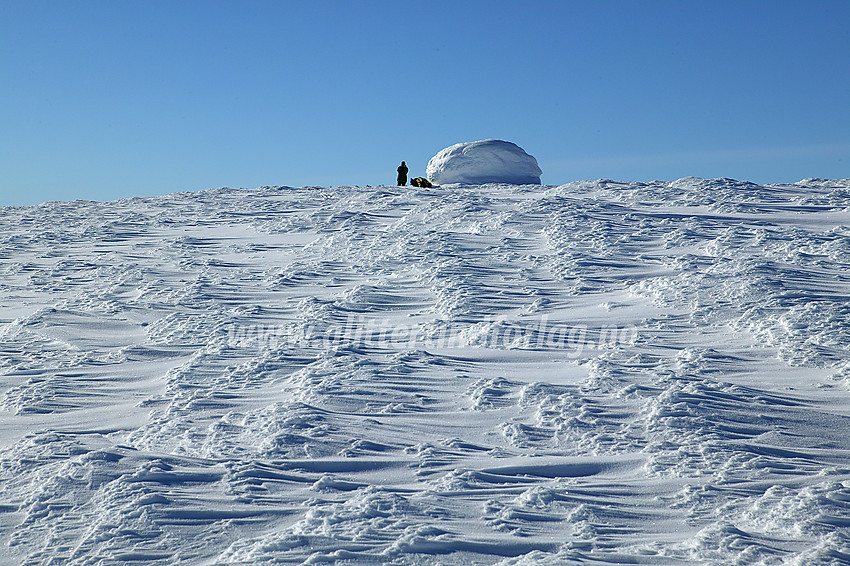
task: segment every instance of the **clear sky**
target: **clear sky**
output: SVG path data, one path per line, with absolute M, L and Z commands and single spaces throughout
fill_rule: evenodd
M 428 158 L 453 143 L 493 138 L 515 142 L 539 160 L 545 185 L 584 179 L 671 180 L 685 176 L 728 177 L 759 182 L 792 182 L 807 177 L 850 178 L 850 0 L 563 1 L 266 1 L 0 0 L 0 205 L 76 199 L 104 200 L 219 187 L 394 184 L 398 162 L 406 160 L 413 176 L 424 175 Z

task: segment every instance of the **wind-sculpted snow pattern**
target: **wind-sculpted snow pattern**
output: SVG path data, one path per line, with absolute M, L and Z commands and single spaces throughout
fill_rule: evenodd
M 223 189 L 104 203 L 78 202 L 0 209 L 0 557 L 3 564 L 143 564 L 680 565 L 849 565 L 850 547 L 850 180 L 763 186 L 726 179 L 686 179 L 668 183 L 579 182 L 561 186 L 453 185 L 434 188 L 376 187 Z

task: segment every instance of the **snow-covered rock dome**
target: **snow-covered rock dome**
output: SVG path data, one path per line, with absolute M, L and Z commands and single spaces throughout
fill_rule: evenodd
M 443 149 L 428 161 L 426 172 L 427 179 L 435 184 L 458 183 L 480 184 L 485 183 L 539 184 L 542 172 L 535 158 L 513 143 L 500 140 L 490 139 L 480 141 L 459 143 Z

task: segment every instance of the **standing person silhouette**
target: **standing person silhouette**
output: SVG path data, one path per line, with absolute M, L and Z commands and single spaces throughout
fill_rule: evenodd
M 405 186 L 407 183 L 408 168 L 403 160 L 398 168 L 397 167 L 398 175 L 397 182 L 398 186 Z

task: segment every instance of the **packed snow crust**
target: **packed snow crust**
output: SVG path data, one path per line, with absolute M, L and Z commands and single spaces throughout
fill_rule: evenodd
M 375 187 L 225 189 L 112 202 L 57 202 L 0 211 L 0 564 L 174 564 L 613 565 L 847 565 L 850 544 L 850 180 L 763 186 L 731 180 L 688 178 L 669 183 L 578 182 L 562 186 L 456 185 L 447 188 Z
M 465 183 L 472 184 L 495 183 L 524 184 L 540 184 L 541 171 L 535 158 L 528 154 L 514 143 L 500 140 L 490 139 L 481 141 L 458 143 L 442 150 L 429 160 L 426 170 L 426 177 L 434 184 Z

